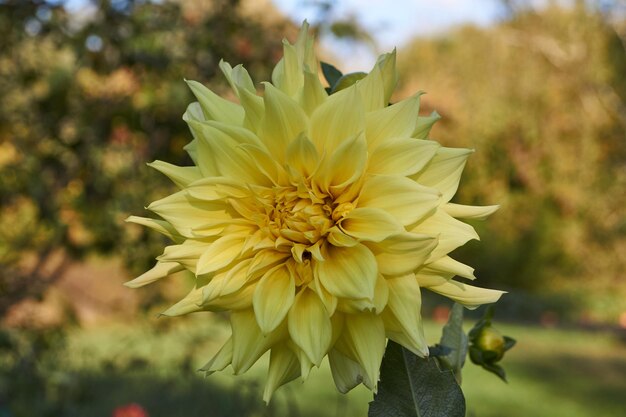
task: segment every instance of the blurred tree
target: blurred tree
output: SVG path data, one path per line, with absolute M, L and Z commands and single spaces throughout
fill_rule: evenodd
M 477 267 L 482 284 L 527 289 L 543 297 L 566 297 L 580 309 L 591 309 L 615 320 L 625 308 L 626 288 L 623 283 L 626 266 L 626 219 L 624 215 L 626 180 L 626 52 L 613 22 L 587 2 L 577 2 L 571 7 L 552 6 L 533 10 L 514 8 L 510 17 L 493 28 L 464 27 L 438 39 L 414 41 L 400 57 L 401 79 L 411 85 L 409 89 L 423 88 L 430 93 L 422 102 L 443 114 L 442 124 L 432 131 L 435 138 L 446 144 L 476 148 L 478 152 L 470 158 L 457 201 L 466 203 L 502 204 L 500 212 L 480 226 L 484 242 L 461 248 L 458 255 Z
M 181 147 L 191 139 L 181 116 L 192 97 L 182 79 L 187 78 L 202 81 L 220 92 L 226 92 L 226 84 L 218 72 L 218 59 L 244 64 L 255 80 L 267 79 L 282 50 L 281 37 L 293 28 L 280 18 L 270 26 L 245 14 L 238 0 L 215 0 L 208 2 L 109 0 L 86 2 L 82 10 L 69 12 L 61 1 L 23 0 L 0 0 L 0 196 L 0 317 L 20 298 L 38 295 L 63 272 L 69 261 L 93 252 L 123 255 L 133 271 L 144 270 L 163 244 L 157 235 L 123 223 L 124 218 L 148 202 L 166 194 L 170 184 L 144 164 L 158 158 L 183 165 L 189 162 Z

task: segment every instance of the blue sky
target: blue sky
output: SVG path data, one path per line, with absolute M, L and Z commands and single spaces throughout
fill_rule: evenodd
M 350 56 L 350 61 L 343 60 L 341 69 L 351 71 L 369 69 L 377 53 L 389 51 L 395 47 L 401 47 L 414 36 L 431 36 L 444 31 L 452 26 L 467 23 L 487 25 L 495 21 L 500 13 L 498 0 L 336 0 L 332 17 L 339 18 L 354 16 L 358 22 L 372 34 L 377 44 L 378 50 L 374 51 L 364 46 L 349 45 L 330 39 L 322 39 L 322 46 L 340 60 L 344 56 Z M 293 20 L 298 23 L 305 19 L 315 21 L 317 14 L 316 8 L 309 6 L 311 0 L 272 0 L 278 7 Z

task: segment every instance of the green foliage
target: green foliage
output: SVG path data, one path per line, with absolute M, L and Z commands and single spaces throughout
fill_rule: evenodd
M 400 79 L 410 91 L 421 88 L 429 93 L 422 101 L 422 110 L 436 109 L 442 116 L 430 136 L 446 145 L 470 147 L 478 150 L 469 160 L 456 201 L 466 204 L 501 204 L 501 210 L 484 223 L 476 224 L 481 238 L 481 244 L 469 244 L 458 251 L 457 257 L 476 267 L 482 285 L 523 289 L 553 300 L 557 297 L 569 299 L 569 312 L 589 309 L 594 295 L 606 298 L 601 312 L 596 304 L 596 319 L 615 319 L 626 307 L 626 287 L 620 284 L 625 268 L 626 226 L 623 208 L 626 204 L 626 141 L 626 86 L 623 75 L 626 71 L 626 39 L 623 21 L 605 16 L 593 9 L 592 3 L 576 2 L 577 6 L 565 8 L 554 5 L 538 11 L 516 11 L 508 20 L 489 28 L 462 27 L 437 38 L 416 40 L 399 54 Z
M 435 358 L 420 358 L 393 341 L 389 341 L 381 367 L 381 378 L 378 387 L 378 391 L 370 405 L 368 416 L 373 417 L 465 417 L 465 400 L 462 392 L 452 372 L 448 370 L 440 370 Z
M 242 14 L 236 0 L 211 1 L 212 7 L 202 7 L 202 2 L 182 2 L 108 1 L 98 2 L 97 13 L 80 17 L 69 13 L 59 2 L 49 3 L 34 0 L 0 2 L 0 143 L 0 318 L 12 303 L 24 297 L 36 295 L 62 274 L 67 262 L 59 262 L 58 258 L 75 259 L 92 252 L 123 255 L 133 272 L 147 269 L 163 244 L 160 236 L 122 222 L 133 211 L 166 194 L 171 185 L 159 174 L 144 165 L 159 158 L 181 165 L 190 163 L 182 149 L 191 136 L 180 117 L 192 97 L 182 79 L 189 78 L 209 84 L 218 91 L 226 91 L 226 84 L 218 69 L 219 58 L 244 64 L 255 79 L 266 79 L 282 47 L 280 40 L 285 30 L 279 27 L 271 28 Z
M 458 383 L 461 384 L 462 379 L 461 372 L 464 365 L 468 350 L 468 338 L 463 329 L 463 306 L 457 303 L 455 303 L 451 311 L 449 319 L 443 329 L 440 345 L 450 348 L 450 353 L 436 357 L 442 365 L 444 369 L 449 369 L 453 372 Z

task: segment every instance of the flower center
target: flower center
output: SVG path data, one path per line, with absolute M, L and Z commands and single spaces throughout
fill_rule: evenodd
M 321 199 L 308 192 L 303 192 L 295 187 L 276 188 L 272 189 L 272 195 L 265 207 L 266 214 L 264 223 L 269 236 L 275 240 L 277 246 L 282 245 L 292 246 L 297 245 L 303 251 L 314 245 L 319 247 L 324 241 L 330 229 L 355 206 L 351 203 L 336 204 L 330 196 Z

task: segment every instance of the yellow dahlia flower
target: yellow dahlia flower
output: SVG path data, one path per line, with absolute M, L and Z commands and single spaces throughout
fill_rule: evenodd
M 182 168 L 160 161 L 149 164 L 171 179 L 181 190 L 148 206 L 161 220 L 131 216 L 129 220 L 152 228 L 170 237 L 175 243 L 166 247 L 154 268 L 126 284 L 136 288 L 185 269 L 196 275 L 196 284 L 188 295 L 162 314 L 174 316 L 200 311 L 229 311 L 232 336 L 203 369 L 209 373 L 231 366 L 236 374 L 245 372 L 269 349 L 269 372 L 264 398 L 267 402 L 276 388 L 300 376 L 304 378 L 328 356 L 335 384 L 344 393 L 361 383 L 375 391 L 387 337 L 420 356 L 428 355 L 420 314 L 422 287 L 437 292 L 469 307 L 496 301 L 502 292 L 470 286 L 454 279 L 454 275 L 473 280 L 473 269 L 447 256 L 452 250 L 478 237 L 472 227 L 456 218 L 484 218 L 496 210 L 498 206 L 478 207 L 450 204 L 470 150 L 447 148 L 425 138 L 438 116 L 418 117 L 420 94 L 388 106 L 396 82 L 395 51 L 380 57 L 369 74 L 354 84 L 329 96 L 318 78 L 318 65 L 305 21 L 295 44 L 284 42 L 284 56 L 272 73 L 272 83 L 264 83 L 264 93 L 260 96 L 245 68 L 221 62 L 220 67 L 238 99 L 238 104 L 220 97 L 195 81 L 187 82 L 198 101 L 189 106 L 184 116 L 194 138 L 186 148 L 196 165 Z

